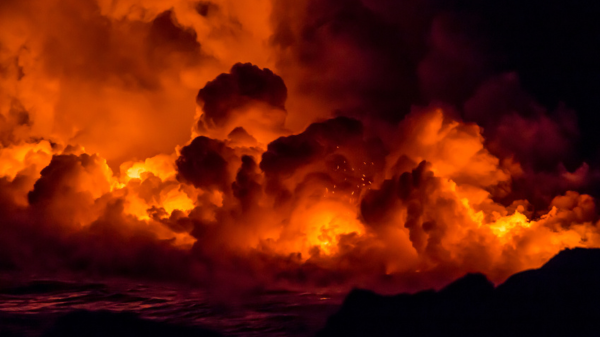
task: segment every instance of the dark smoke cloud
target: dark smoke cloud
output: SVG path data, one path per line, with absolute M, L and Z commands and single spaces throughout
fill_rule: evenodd
M 591 130 L 599 122 L 596 112 L 599 104 L 595 94 L 600 90 L 598 71 L 600 26 L 595 18 L 600 12 L 600 6 L 582 1 L 554 1 L 550 3 L 542 1 L 521 2 L 512 0 L 484 3 L 473 1 L 461 2 L 460 9 L 475 13 L 488 23 L 489 33 L 493 43 L 501 49 L 505 57 L 501 68 L 517 72 L 526 91 L 549 110 L 553 110 L 562 104 L 575 109 L 581 122 L 580 126 L 587 145 L 597 138 L 597 134 Z M 579 154 L 588 157 L 596 154 L 596 150 L 587 146 L 578 148 Z
M 167 67 L 169 62 L 183 62 L 189 65 L 196 63 L 201 56 L 201 46 L 197 39 L 197 35 L 195 31 L 188 27 L 183 27 L 177 20 L 172 11 L 165 11 L 157 16 L 152 22 L 149 31 L 147 39 L 147 47 L 150 54 L 150 58 L 156 61 L 155 67 L 159 68 L 163 68 Z
M 267 151 L 263 155 L 260 167 L 268 175 L 290 175 L 301 166 L 308 165 L 317 160 L 333 152 L 340 146 L 347 146 L 362 140 L 363 128 L 361 123 L 356 120 L 344 117 L 340 117 L 323 122 L 311 124 L 304 132 L 298 135 L 294 135 L 280 138 L 269 144 Z
M 188 145 L 181 150 L 181 154 L 176 163 L 178 171 L 178 179 L 183 182 L 190 183 L 199 188 L 216 188 L 225 191 L 229 190 L 229 175 L 228 160 L 232 158 L 233 152 L 222 142 L 202 136 L 196 138 Z
M 204 17 L 208 17 L 209 15 L 213 15 L 214 13 L 215 12 L 219 10 L 219 6 L 216 4 L 210 1 L 199 1 L 196 6 L 195 8 L 198 13 L 199 14 Z
M 437 14 L 432 20 L 429 32 L 429 49 L 426 56 L 419 63 L 418 68 L 420 92 L 430 101 L 459 104 L 469 97 L 482 81 L 493 74 L 493 68 L 499 55 L 485 34 L 486 24 L 477 14 L 450 11 Z
M 383 181 L 381 189 L 369 191 L 361 201 L 361 214 L 364 218 L 366 224 L 375 228 L 392 224 L 390 213 L 395 212 L 399 208 L 406 208 L 407 216 L 404 226 L 409 229 L 409 237 L 413 246 L 419 253 L 423 253 L 427 250 L 429 256 L 443 250 L 436 246 L 440 244 L 439 239 L 444 235 L 443 221 L 439 225 L 435 218 L 430 216 L 426 210 L 432 207 L 431 203 L 452 203 L 452 200 L 439 200 L 433 201 L 431 197 L 440 187 L 440 179 L 435 177 L 428 163 L 424 161 L 411 171 L 399 173 L 391 180 Z
M 13 143 L 17 143 L 18 141 L 22 141 L 25 135 L 30 129 L 32 122 L 29 114 L 20 101 L 15 99 L 10 102 L 10 108 L 7 116 L 0 115 L 0 144 L 6 147 Z
M 2 196 L 0 208 L 4 217 L 0 229 L 0 268 L 4 271 L 25 271 L 60 277 L 74 273 L 91 277 L 130 277 L 139 279 L 170 280 L 175 275 L 183 282 L 190 282 L 188 253 L 171 245 L 168 241 L 159 240 L 154 234 L 146 230 L 141 222 L 134 217 L 123 214 L 123 200 L 106 195 L 96 200 L 96 204 L 105 204 L 97 208 L 85 194 L 73 192 L 68 186 L 68 174 L 83 167 L 81 163 L 89 159 L 67 156 L 60 156 L 52 163 L 52 169 L 45 172 L 41 181 L 31 195 L 32 205 L 28 207 L 16 205 Z M 82 226 L 86 220 L 83 211 L 96 218 L 88 225 Z M 2 181 L 2 191 L 8 191 L 6 182 Z M 48 198 L 54 194 L 52 202 Z M 56 179 L 54 183 L 49 180 Z
M 84 170 L 94 164 L 92 157 L 86 154 L 80 156 L 72 155 L 64 155 L 54 156 L 52 160 L 48 166 L 42 170 L 40 179 L 35 182 L 34 189 L 28 194 L 29 203 L 33 205 L 45 203 L 49 202 L 58 197 L 74 192 L 73 186 L 69 186 L 73 179 L 73 177 L 77 175 L 77 171 Z
M 234 144 L 250 144 L 255 145 L 257 144 L 257 140 L 252 136 L 242 127 L 237 127 L 231 131 L 228 135 L 227 138 L 231 140 Z
M 596 163 L 598 158 L 592 145 L 597 134 L 591 126 L 599 124 L 594 112 L 599 102 L 592 93 L 598 91 L 598 81 L 593 79 L 599 58 L 594 57 L 600 50 L 596 38 L 600 31 L 593 18 L 598 6 L 587 7 L 584 2 L 524 3 L 516 1 L 485 3 L 474 1 L 421 1 L 417 3 L 378 1 L 330 1 L 311 1 L 291 7 L 276 1 L 276 32 L 272 41 L 281 51 L 280 70 L 296 80 L 291 85 L 295 91 L 321 97 L 338 109 L 337 113 L 367 119 L 399 120 L 409 112 L 411 105 L 438 104 L 455 117 L 483 125 L 487 148 L 502 159 L 513 158 L 521 164 L 525 174 L 522 179 L 553 187 L 534 195 L 526 191 L 537 190 L 531 184 L 522 182 L 512 187 L 521 198 L 526 198 L 539 207 L 545 208 L 554 195 L 577 187 L 563 178 L 565 172 L 575 173 L 585 163 Z M 599 193 L 594 176 L 599 167 L 593 164 L 585 178 L 588 193 Z M 581 26 L 568 23 L 581 22 Z
M 260 174 L 258 170 L 258 166 L 252 157 L 248 156 L 242 156 L 242 165 L 237 173 L 235 182 L 233 182 L 232 187 L 234 196 L 239 199 L 242 205 L 242 209 L 246 210 L 250 208 L 251 205 L 261 199 L 262 187 L 260 183 Z
M 550 113 L 523 90 L 516 74 L 510 73 L 491 78 L 480 86 L 476 92 L 465 104 L 465 117 L 476 122 L 484 128 L 484 134 L 491 150 L 498 156 L 503 158 L 512 155 L 524 166 L 537 171 L 555 169 L 558 164 L 565 161 L 570 163 L 574 160 L 572 154 L 579 137 L 579 128 L 576 114 L 565 107 L 561 107 Z
M 414 100 L 419 100 L 415 67 L 416 60 L 407 46 L 398 27 L 385 21 L 359 0 L 345 1 L 331 0 L 326 1 L 308 1 L 304 4 L 290 6 L 282 1 L 275 1 L 277 30 L 273 38 L 274 45 L 281 49 L 285 58 L 281 60 L 280 66 L 284 74 L 289 73 L 300 77 L 296 89 L 301 93 L 328 101 L 337 108 L 353 116 L 375 116 L 394 121 L 398 121 L 409 109 Z
M 208 82 L 199 92 L 197 98 L 197 102 L 201 106 L 204 113 L 204 121 L 211 125 L 222 126 L 229 118 L 235 109 L 241 108 L 251 103 L 261 102 L 269 105 L 275 108 L 285 109 L 285 103 L 287 96 L 287 89 L 281 77 L 275 74 L 270 69 L 262 69 L 249 63 L 238 63 L 233 66 L 229 73 L 222 74 L 212 81 Z
M 464 115 L 466 120 L 473 121 L 482 126 L 487 148 L 496 156 L 502 159 L 517 160 L 523 171 L 513 175 L 512 194 L 507 200 L 511 202 L 516 199 L 527 199 L 539 209 L 544 209 L 555 195 L 563 193 L 570 189 L 580 189 L 584 184 L 590 187 L 597 184 L 592 172 L 587 172 L 586 164 L 582 165 L 581 159 L 577 153 L 577 148 L 580 144 L 581 136 L 577 113 L 563 105 L 550 112 L 525 91 L 516 73 L 507 73 L 486 80 L 464 104 Z M 578 177 L 574 180 L 567 178 L 565 166 Z

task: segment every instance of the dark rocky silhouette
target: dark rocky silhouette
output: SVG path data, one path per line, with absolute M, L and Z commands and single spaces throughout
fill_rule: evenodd
M 382 296 L 366 290 L 355 290 L 349 294 L 339 312 L 330 317 L 325 328 L 318 333 L 319 337 L 336 336 L 504 336 L 600 336 L 600 255 L 600 249 L 576 249 L 564 250 L 539 269 L 526 271 L 516 274 L 496 288 L 482 274 L 469 274 L 437 292 L 431 290 L 412 294 L 402 294 L 394 296 Z

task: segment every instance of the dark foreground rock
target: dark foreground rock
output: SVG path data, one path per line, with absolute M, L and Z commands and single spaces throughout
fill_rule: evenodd
M 382 296 L 366 290 L 355 290 L 348 295 L 341 309 L 329 319 L 325 328 L 318 333 L 318 337 L 337 336 L 403 336 L 600 336 L 600 249 L 573 249 L 563 251 L 539 269 L 518 273 L 496 288 L 483 275 L 477 274 L 466 275 L 438 292 L 426 291 L 410 295 Z

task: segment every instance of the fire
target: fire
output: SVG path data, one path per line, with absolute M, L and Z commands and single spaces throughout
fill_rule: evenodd
M 489 225 L 489 226 L 494 234 L 500 237 L 506 236 L 508 234 L 512 234 L 520 229 L 525 228 L 530 228 L 531 224 L 528 218 L 523 214 L 516 210 L 515 213 L 509 216 L 502 217 L 497 213 L 493 213 L 492 215 L 499 218 Z
M 469 199 L 465 198 L 460 200 L 466 209 L 470 218 L 476 223 L 478 228 L 485 227 L 489 228 L 496 237 L 505 243 L 509 240 L 506 236 L 510 237 L 516 234 L 522 229 L 531 227 L 532 223 L 523 212 L 524 208 L 520 206 L 510 215 L 501 215 L 498 211 L 493 211 L 487 216 L 493 219 L 489 221 L 485 221 L 486 215 L 481 211 L 477 212 L 470 206 Z M 554 208 L 550 213 L 555 212 Z
M 302 221 L 303 232 L 302 235 L 305 239 L 302 250 L 305 256 L 310 256 L 316 247 L 318 252 L 327 255 L 335 255 L 338 251 L 338 246 L 341 236 L 353 234 L 356 235 L 364 235 L 365 231 L 364 227 L 357 218 L 357 214 L 352 210 L 350 206 L 336 201 L 324 201 L 306 210 L 298 221 Z

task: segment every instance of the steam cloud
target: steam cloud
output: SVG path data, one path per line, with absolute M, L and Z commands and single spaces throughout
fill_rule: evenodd
M 497 283 L 519 271 L 540 266 L 564 248 L 600 246 L 596 200 L 599 177 L 596 154 L 584 149 L 591 138 L 588 114 L 567 91 L 564 103 L 550 102 L 531 81 L 529 68 L 499 36 L 494 23 L 513 13 L 504 7 L 491 11 L 475 4 L 440 1 L 399 2 L 378 0 L 228 1 L 72 1 L 4 1 L 0 7 L 0 268 L 5 270 L 135 277 L 236 288 L 271 286 L 361 286 L 383 290 L 414 290 L 442 286 L 466 273 L 481 272 Z

